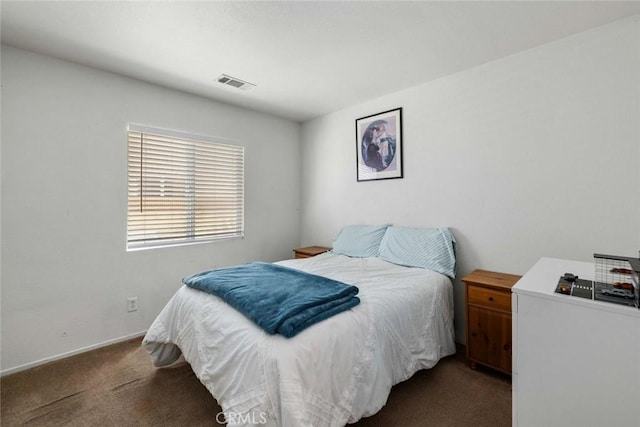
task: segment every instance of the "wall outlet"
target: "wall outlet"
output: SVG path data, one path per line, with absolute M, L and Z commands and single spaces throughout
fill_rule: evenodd
M 127 311 L 130 312 L 137 311 L 138 309 L 138 298 L 136 297 L 132 297 L 127 299 Z

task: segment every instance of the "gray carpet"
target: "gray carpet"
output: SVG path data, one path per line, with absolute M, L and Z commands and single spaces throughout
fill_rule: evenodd
M 152 366 L 149 356 L 140 346 L 139 338 L 54 362 L 4 377 L 0 381 L 0 425 L 8 426 L 217 426 L 216 415 L 222 410 L 195 376 L 187 362 L 179 362 L 168 368 L 157 369 Z M 475 371 L 470 369 L 464 358 L 464 347 L 459 347 L 457 355 L 443 359 L 431 370 L 420 371 L 407 381 L 394 386 L 386 406 L 377 414 L 359 421 L 353 426 L 454 426 L 495 427 L 511 425 L 511 377 L 480 368 Z

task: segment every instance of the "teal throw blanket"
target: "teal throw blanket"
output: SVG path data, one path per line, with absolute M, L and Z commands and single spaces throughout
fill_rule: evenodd
M 210 293 L 219 297 L 259 325 L 270 334 L 281 334 L 289 339 L 308 327 L 332 316 L 356 306 L 360 301 L 356 295 L 359 291 L 357 287 L 337 281 L 279 265 L 261 262 L 255 262 L 243 265 L 206 271 L 185 277 L 182 281 L 189 287 Z

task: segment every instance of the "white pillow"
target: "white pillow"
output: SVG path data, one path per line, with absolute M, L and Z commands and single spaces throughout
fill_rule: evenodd
M 350 225 L 343 228 L 336 237 L 333 243 L 333 253 L 345 255 L 353 257 L 373 257 L 378 255 L 380 244 L 385 234 L 386 229 L 390 225 L 379 225 L 375 226 L 369 225 Z
M 399 227 L 388 227 L 380 246 L 379 257 L 389 262 L 400 265 L 430 269 L 441 273 L 453 279 L 455 275 L 456 260 L 455 255 L 455 239 L 448 228 L 421 228 Z

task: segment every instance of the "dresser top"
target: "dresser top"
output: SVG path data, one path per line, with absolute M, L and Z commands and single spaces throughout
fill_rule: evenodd
M 543 298 L 553 301 L 580 305 L 591 308 L 618 313 L 626 314 L 640 318 L 640 310 L 636 308 L 600 301 L 574 297 L 557 293 L 555 291 L 559 279 L 566 273 L 570 273 L 575 275 L 582 279 L 592 281 L 595 277 L 595 264 L 591 262 L 585 262 L 568 260 L 553 258 L 541 258 L 516 284 L 512 289 L 513 294 L 526 295 Z
M 513 292 L 520 293 L 535 293 L 545 295 L 554 295 L 559 278 L 566 273 L 572 273 L 582 279 L 589 280 L 593 280 L 595 276 L 595 266 L 593 263 L 552 258 L 541 258 L 518 282 L 513 288 Z

